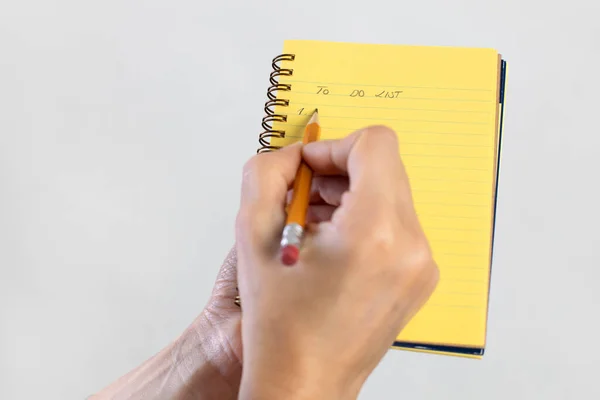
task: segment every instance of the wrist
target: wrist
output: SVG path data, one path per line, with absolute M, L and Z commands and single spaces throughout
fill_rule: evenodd
M 311 383 L 307 383 L 305 386 L 293 388 L 280 385 L 274 385 L 273 382 L 266 382 L 259 386 L 242 385 L 239 392 L 239 400 L 277 400 L 281 399 L 292 400 L 355 400 L 358 395 L 348 395 L 339 390 L 329 390 L 323 387 L 319 387 Z
M 204 311 L 171 346 L 171 353 L 173 361 L 177 363 L 177 371 L 189 392 L 195 395 L 204 394 L 204 398 L 237 398 L 241 376 L 241 362 L 231 347 L 229 339 L 235 336 L 235 330 L 240 328 L 236 322 L 215 325 L 208 314 Z M 212 388 L 218 388 L 218 397 L 209 397 L 207 392 L 213 393 Z
M 281 399 L 292 400 L 356 400 L 361 385 L 343 385 L 334 373 L 306 373 L 276 368 L 262 369 L 260 368 L 254 369 L 251 365 L 245 364 L 244 373 L 239 392 L 239 400 L 277 400 Z
M 200 316 L 179 338 L 144 363 L 104 389 L 93 398 L 102 399 L 114 398 L 125 399 L 137 399 L 141 396 L 145 399 L 153 399 L 176 398 L 180 400 L 203 399 L 237 399 L 241 367 L 234 362 L 224 362 L 226 356 L 222 358 L 217 355 L 219 347 L 210 344 L 219 342 L 220 331 L 205 327 Z

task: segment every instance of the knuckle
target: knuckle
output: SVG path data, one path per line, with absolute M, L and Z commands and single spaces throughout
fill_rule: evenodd
M 397 252 L 397 244 L 396 235 L 392 229 L 388 226 L 380 226 L 376 229 L 371 232 L 364 232 L 369 234 L 369 241 L 373 250 L 380 254 L 390 256 Z
M 411 273 L 422 277 L 428 280 L 433 279 L 437 280 L 439 276 L 439 271 L 433 257 L 430 247 L 425 239 L 422 239 L 413 244 L 410 251 L 406 253 L 405 262 L 406 268 L 410 270 Z
M 373 223 L 363 227 L 358 233 L 357 237 L 362 246 L 369 254 L 376 255 L 386 264 L 393 264 L 397 263 L 397 258 L 399 250 L 398 241 L 399 236 L 396 229 L 390 221 L 380 221 L 377 223 Z
M 393 143 L 397 144 L 398 140 L 397 133 L 391 128 L 387 126 L 383 125 L 375 125 L 370 127 L 366 131 L 367 135 L 375 140 L 380 141 L 391 144 Z

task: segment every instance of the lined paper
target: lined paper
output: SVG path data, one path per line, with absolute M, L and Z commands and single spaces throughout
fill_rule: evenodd
M 383 124 L 393 128 L 398 134 L 401 154 L 410 179 L 416 209 L 440 269 L 440 283 L 429 301 L 398 337 L 398 341 L 484 348 L 485 343 L 494 201 L 497 146 L 498 52 L 488 49 L 353 44 L 311 41 L 285 41 L 284 52 L 296 55 L 294 61 L 284 61 L 280 67 L 293 69 L 293 76 L 281 76 L 279 82 L 291 85 L 291 91 L 278 91 L 278 98 L 290 100 L 288 107 L 276 107 L 276 113 L 287 116 L 287 122 L 273 124 L 273 128 L 286 131 L 286 138 L 272 140 L 273 145 L 286 145 L 301 139 L 303 129 L 314 108 L 318 108 L 322 129 L 321 139 L 341 138 L 367 125 Z

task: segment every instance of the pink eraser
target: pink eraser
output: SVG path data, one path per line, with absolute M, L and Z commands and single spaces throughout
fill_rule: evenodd
M 281 260 L 283 264 L 287 266 L 291 266 L 295 264 L 298 260 L 299 256 L 299 250 L 296 246 L 286 245 L 288 246 L 284 246 L 281 250 Z

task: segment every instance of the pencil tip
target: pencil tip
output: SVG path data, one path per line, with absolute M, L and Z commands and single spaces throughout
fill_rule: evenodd
M 315 109 L 315 111 L 310 119 L 308 123 L 317 123 L 319 122 L 318 113 L 318 109 Z

